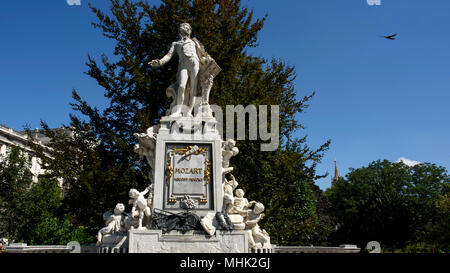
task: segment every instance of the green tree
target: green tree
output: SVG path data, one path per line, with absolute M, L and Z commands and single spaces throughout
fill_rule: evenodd
M 30 239 L 26 241 L 31 244 L 42 245 L 65 245 L 71 241 L 75 241 L 81 244 L 91 243 L 95 237 L 91 235 L 86 227 L 73 224 L 69 217 L 58 217 L 49 215 L 46 217 L 42 218 L 40 222 L 36 223 L 30 231 Z
M 30 143 L 40 158 L 43 158 L 43 164 L 48 172 L 41 176 L 47 179 L 58 179 L 63 181 L 63 201 L 61 209 L 65 215 L 72 215 L 73 224 L 86 227 L 87 232 L 93 235 L 104 225 L 103 212 L 114 207 L 117 200 L 127 200 L 129 189 L 137 186 L 140 181 L 143 185 L 146 174 L 137 169 L 136 158 L 130 163 L 130 156 L 117 150 L 113 151 L 107 148 L 103 141 L 96 136 L 87 123 L 74 118 L 71 128 L 51 129 L 44 123 L 42 124 L 46 133 L 52 140 L 48 146 L 52 148 L 51 152 L 43 146 Z M 118 137 L 116 144 L 127 150 L 129 148 Z
M 71 241 L 76 241 L 82 244 L 89 243 L 94 240 L 94 236 L 89 235 L 88 229 L 86 227 L 79 225 L 73 220 L 73 215 L 64 213 L 62 205 L 63 201 L 62 191 L 56 179 L 39 178 L 39 181 L 30 188 L 26 195 L 26 200 L 24 204 L 25 212 L 25 216 L 22 220 L 25 229 L 21 236 L 23 241 L 30 244 L 41 245 L 64 245 Z
M 58 180 L 45 178 L 39 179 L 38 183 L 33 183 L 32 176 L 27 158 L 20 148 L 14 146 L 6 157 L 2 158 L 0 165 L 0 236 L 7 236 L 13 241 L 18 241 L 25 242 L 29 244 L 66 244 L 70 241 L 76 240 L 83 244 L 92 240 L 86 231 L 85 233 L 85 228 L 72 224 L 69 216 L 63 214 L 61 208 L 63 198 L 61 189 L 58 184 Z
M 439 251 L 449 253 L 450 251 L 450 189 L 450 185 L 446 185 L 441 195 L 437 199 L 435 203 L 435 210 L 436 214 L 432 221 L 428 221 L 425 226 L 424 230 L 418 238 L 417 242 L 418 241 L 429 248 L 431 248 L 435 251 Z M 414 245 L 410 246 L 414 248 Z
M 7 236 L 12 239 L 19 239 L 23 232 L 23 219 L 26 214 L 26 210 L 23 204 L 26 202 L 26 198 L 27 188 L 32 184 L 32 175 L 29 169 L 29 164 L 25 156 L 18 147 L 13 146 L 8 154 L 0 159 L 0 236 Z
M 241 141 L 237 143 L 241 153 L 231 161 L 235 168 L 234 173 L 249 198 L 263 202 L 268 210 L 263 224 L 276 244 L 311 244 L 318 238 L 315 228 L 319 223 L 316 213 L 316 200 L 312 186 L 315 179 L 319 178 L 315 170 L 330 142 L 315 150 L 307 147 L 306 138 L 294 139 L 293 134 L 303 127 L 294 117 L 305 110 L 312 95 L 298 99 L 294 87 L 295 69 L 279 60 L 268 60 L 250 55 L 247 50 L 257 45 L 257 36 L 264 24 L 266 18 L 254 19 L 252 11 L 242 6 L 240 0 L 163 0 L 160 6 L 152 6 L 145 1 L 112 0 L 109 12 L 90 7 L 99 20 L 92 24 L 115 43 L 114 56 L 102 55 L 100 62 L 89 55 L 87 74 L 96 80 L 105 90 L 105 96 L 111 103 L 102 111 L 91 106 L 74 91 L 73 96 L 75 101 L 71 106 L 84 117 L 71 116 L 71 127 L 77 132 L 72 138 L 52 132 L 43 124 L 52 140 L 52 158 L 46 158 L 45 163 L 48 168 L 55 171 L 52 175 L 65 177 L 67 211 L 73 211 L 82 225 L 101 226 L 101 215 L 104 210 L 114 207 L 113 202 L 127 199 L 126 192 L 130 187 L 143 187 L 150 182 L 145 178 L 148 168 L 133 151 L 133 146 L 137 141 L 132 133 L 145 131 L 149 126 L 156 124 L 169 106 L 164 90 L 176 80 L 177 61 L 173 59 L 161 69 L 152 69 L 146 62 L 164 55 L 178 34 L 178 25 L 183 22 L 190 22 L 195 36 L 200 40 L 222 69 L 213 86 L 210 101 L 224 109 L 225 105 L 280 105 L 280 147 L 274 152 L 263 152 L 259 151 L 261 141 Z
M 450 183 L 450 179 L 445 169 L 429 163 L 424 163 L 411 167 L 401 163 L 393 163 L 386 160 L 373 162 L 366 167 L 350 170 L 345 179 L 339 180 L 325 192 L 332 204 L 329 210 L 330 215 L 336 219 L 337 229 L 332 235 L 331 240 L 335 243 L 355 243 L 363 247 L 368 242 L 374 240 L 379 241 L 382 246 L 388 248 L 404 248 L 409 244 L 424 240 L 424 234 L 428 233 L 427 226 L 435 221 L 437 216 L 436 203 L 441 196 L 444 188 Z

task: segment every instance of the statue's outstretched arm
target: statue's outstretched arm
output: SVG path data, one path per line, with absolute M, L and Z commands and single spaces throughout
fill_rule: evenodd
M 175 49 L 175 43 L 172 43 L 172 44 L 168 53 L 162 58 L 158 60 L 152 60 L 152 61 L 147 64 L 149 64 L 153 67 L 158 67 L 163 65 L 167 63 L 172 57 L 174 53 Z
M 140 193 L 141 195 L 142 193 L 142 196 L 146 195 L 149 191 L 149 190 L 148 186 L 145 190 Z

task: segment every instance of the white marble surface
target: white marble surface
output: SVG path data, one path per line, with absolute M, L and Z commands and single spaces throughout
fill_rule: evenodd
M 181 175 L 177 174 L 174 169 L 169 184 L 167 180 L 168 172 L 168 164 L 172 168 L 200 168 L 204 174 L 206 167 L 204 163 L 205 157 L 201 155 L 192 155 L 189 161 L 187 161 L 178 155 L 170 156 L 168 148 L 175 146 L 177 148 L 188 146 L 209 147 L 207 157 L 210 161 L 210 181 L 206 186 L 211 188 L 205 192 L 205 199 L 209 202 L 199 206 L 199 210 L 195 211 L 199 216 L 203 216 L 210 212 L 222 211 L 223 200 L 222 177 L 222 160 L 221 147 L 222 141 L 218 131 L 214 129 L 215 122 L 214 118 L 178 118 L 164 117 L 161 121 L 161 127 L 157 136 L 155 158 L 155 182 L 153 207 L 158 209 L 167 210 L 175 213 L 180 212 L 177 202 L 173 203 L 167 201 L 173 198 L 179 200 L 177 194 L 182 195 L 181 191 L 184 191 L 193 198 L 202 199 L 195 194 L 204 190 L 205 182 L 181 182 L 174 187 L 176 192 L 173 192 L 174 181 L 174 177 L 181 178 L 198 178 L 203 177 L 199 174 Z M 171 157 L 171 162 L 168 162 L 168 157 Z M 176 160 L 176 164 L 172 161 Z
M 215 236 L 210 236 L 204 233 L 192 233 L 183 234 L 179 232 L 173 232 L 163 235 L 161 230 L 134 230 L 129 232 L 129 252 L 132 253 L 248 253 L 248 235 L 246 231 L 235 231 L 231 232 L 223 231 L 216 231 Z

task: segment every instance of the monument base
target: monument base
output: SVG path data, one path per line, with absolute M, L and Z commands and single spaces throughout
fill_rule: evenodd
M 127 253 L 128 251 L 128 238 L 126 234 L 120 233 L 116 234 L 112 234 L 103 236 L 103 241 L 101 244 L 97 246 L 97 253 Z
M 129 244 L 129 253 L 248 253 L 248 233 L 245 231 L 225 231 L 219 230 L 212 237 L 201 231 L 189 231 L 184 233 L 177 231 L 173 231 L 163 234 L 161 230 L 130 230 L 128 234 Z

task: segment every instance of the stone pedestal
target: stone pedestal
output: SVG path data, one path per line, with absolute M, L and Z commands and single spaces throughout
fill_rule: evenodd
M 241 253 L 264 251 L 272 251 L 268 234 L 256 224 L 262 218 L 263 204 L 254 201 L 248 202 L 242 190 L 235 199 L 233 192 L 239 184 L 233 176 L 226 177 L 233 169 L 229 164 L 230 158 L 237 155 L 239 151 L 233 140 L 223 141 L 216 127 L 217 123 L 215 117 L 198 115 L 194 117 L 162 117 L 159 124 L 148 128 L 146 133 L 135 134 L 139 140 L 134 149 L 142 157 L 146 158 L 153 171 L 150 178 L 154 183 L 141 192 L 135 189 L 130 190 L 130 197 L 133 204 L 132 212 L 138 212 L 133 214 L 120 215 L 120 211 L 106 214 L 105 222 L 111 229 L 120 225 L 121 231 L 128 232 L 128 236 L 122 235 L 106 235 L 99 248 L 101 252 L 160 253 Z M 244 216 L 237 214 L 226 215 L 232 211 L 230 206 L 239 211 L 245 211 Z M 144 216 L 153 218 L 151 223 L 142 225 L 136 221 L 144 221 Z
M 213 117 L 188 118 L 184 117 L 175 118 L 171 117 L 162 117 L 157 135 L 155 152 L 154 193 L 153 208 L 174 213 L 179 213 L 184 211 L 182 200 L 188 195 L 194 202 L 195 206 L 191 211 L 198 215 L 203 216 L 210 212 L 222 211 L 223 202 L 221 137 L 215 127 L 217 122 Z
M 102 244 L 97 248 L 97 252 L 100 253 L 127 253 L 128 251 L 128 238 L 125 234 L 119 233 L 117 234 L 113 234 L 104 236 Z
M 246 231 L 226 231 L 218 230 L 214 236 L 210 236 L 203 232 L 199 231 L 191 231 L 184 234 L 175 230 L 164 235 L 161 230 L 130 230 L 128 235 L 129 241 L 129 253 L 248 253 L 248 235 Z

